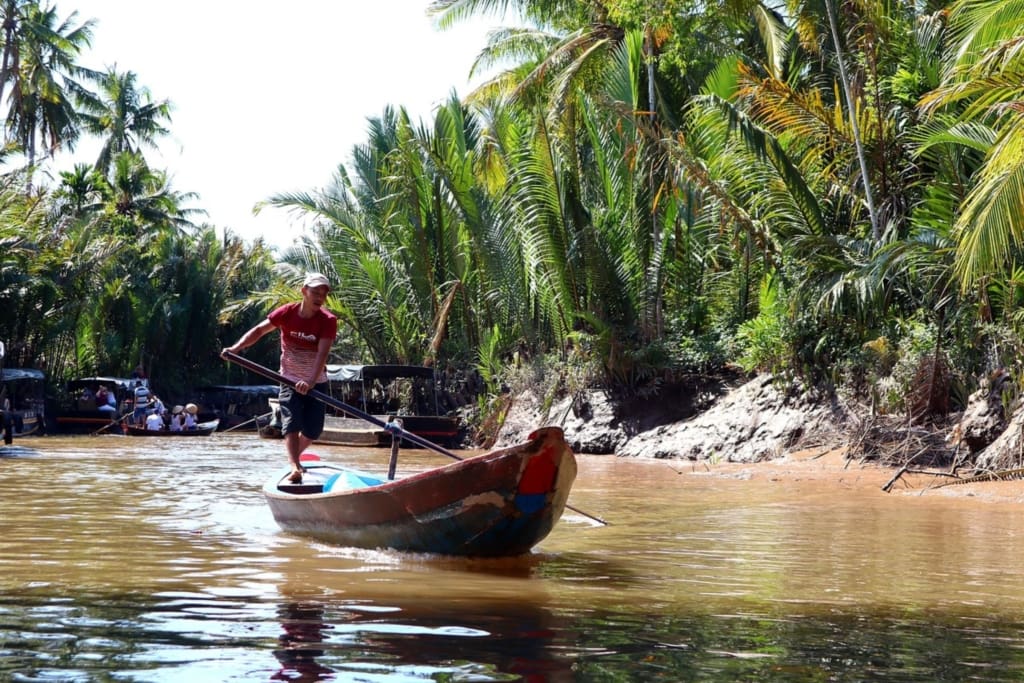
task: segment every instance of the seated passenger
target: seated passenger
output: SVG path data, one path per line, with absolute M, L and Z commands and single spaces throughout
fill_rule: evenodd
M 169 427 L 170 431 L 182 431 L 183 427 L 183 406 L 179 405 L 175 405 L 171 412 L 170 422 Z
M 116 412 L 116 399 L 113 393 L 108 390 L 106 386 L 100 385 L 96 394 L 96 402 L 98 410 L 108 412 Z
M 195 430 L 197 426 L 196 416 L 198 412 L 198 407 L 194 404 L 190 403 L 186 405 L 184 413 L 184 423 L 183 428 L 186 430 Z
M 154 410 L 149 413 L 146 418 L 146 429 L 150 431 L 161 431 L 164 425 L 162 416 Z

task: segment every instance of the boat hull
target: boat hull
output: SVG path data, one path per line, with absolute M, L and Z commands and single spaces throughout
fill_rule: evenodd
M 548 535 L 563 513 L 577 469 L 575 458 L 559 427 L 537 429 L 525 443 L 470 458 L 446 466 L 400 479 L 358 488 L 325 491 L 325 485 L 335 474 L 350 479 L 366 476 L 329 463 L 310 463 L 302 485 L 287 485 L 287 470 L 267 482 L 263 491 L 277 523 L 286 531 L 308 535 L 330 542 L 353 547 L 492 558 L 525 554 Z
M 99 411 L 65 411 L 57 415 L 54 421 L 58 432 L 64 434 L 78 434 L 91 433 L 104 428 L 109 428 L 117 421 L 118 415 Z
M 0 431 L 2 431 L 5 444 L 15 437 L 29 436 L 43 433 L 45 419 L 44 372 L 31 368 L 0 368 L 0 397 L 4 398 L 3 405 L 0 405 Z
M 11 438 L 31 436 L 41 434 L 43 430 L 43 417 L 35 412 L 17 411 L 0 411 L 0 430 L 3 434 L 5 440 Z
M 392 439 L 391 433 L 377 426 L 359 418 L 328 414 L 325 418 L 324 428 L 316 443 L 330 445 L 365 447 L 390 446 Z M 460 423 L 457 417 L 442 415 L 406 415 L 396 416 L 401 420 L 404 431 L 441 445 L 452 446 L 459 442 L 460 430 Z M 277 399 L 272 398 L 267 401 L 273 418 L 265 425 L 258 426 L 260 436 L 264 438 L 281 438 L 282 434 L 279 428 L 281 421 Z M 381 423 L 386 423 L 396 417 L 389 414 L 374 414 L 373 417 Z M 406 441 L 403 446 L 416 446 Z
M 217 430 L 219 422 L 218 420 L 214 420 L 207 422 L 199 423 L 195 429 L 178 431 L 162 430 L 150 430 L 139 426 L 123 424 L 123 429 L 124 433 L 130 436 L 143 437 L 162 437 L 167 438 L 209 436 Z

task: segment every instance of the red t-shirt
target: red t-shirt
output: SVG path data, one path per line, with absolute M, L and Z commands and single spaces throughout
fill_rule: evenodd
M 292 381 L 308 381 L 314 370 L 319 343 L 321 339 L 329 339 L 333 342 L 337 333 L 337 317 L 322 307 L 310 319 L 299 316 L 300 302 L 294 302 L 282 306 L 271 312 L 267 319 L 280 330 L 281 344 L 281 362 L 280 373 Z M 325 370 L 321 367 L 316 383 L 327 382 Z

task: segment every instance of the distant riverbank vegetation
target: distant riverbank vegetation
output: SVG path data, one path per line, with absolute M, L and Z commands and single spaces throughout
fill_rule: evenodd
M 343 322 L 335 362 L 424 363 L 478 371 L 492 396 L 514 381 L 538 381 L 541 366 L 565 389 L 594 384 L 625 396 L 647 396 L 682 375 L 766 371 L 821 387 L 853 389 L 883 411 L 921 416 L 961 407 L 981 376 L 1002 366 L 1020 381 L 1024 319 L 1024 128 L 1024 0 L 763 2 L 494 0 L 436 0 L 430 9 L 440 30 L 477 12 L 517 11 L 515 27 L 493 32 L 472 68 L 487 77 L 472 94 L 440 105 L 429 120 L 412 121 L 397 101 L 368 124 L 367 139 L 321 188 L 266 198 L 312 227 L 281 254 L 203 222 L 189 190 L 172 188 L 169 170 L 150 167 L 145 154 L 173 128 L 169 101 L 152 97 L 131 71 L 87 72 L 75 61 L 90 38 L 90 23 L 45 3 L 4 0 L 0 95 L 6 143 L 0 199 L 0 337 L 8 346 L 6 364 L 44 368 L 54 382 L 91 373 L 124 374 L 141 362 L 155 382 L 170 389 L 245 378 L 217 358 L 217 350 L 283 300 L 293 299 L 303 269 L 323 270 L 336 284 L 328 304 Z M 103 141 L 100 157 L 47 181 L 35 167 L 88 135 Z M 253 358 L 271 364 L 276 351 L 268 345 Z

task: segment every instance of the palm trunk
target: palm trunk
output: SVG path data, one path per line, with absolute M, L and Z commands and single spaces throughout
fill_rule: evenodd
M 0 102 L 2 104 L 5 87 L 10 77 L 10 73 L 12 66 L 12 59 L 16 45 L 14 39 L 15 30 L 17 26 L 16 16 L 17 0 L 9 0 L 5 3 L 4 10 L 4 20 L 3 24 L 4 36 L 4 44 L 2 60 L 2 64 L 0 64 Z
M 877 242 L 880 238 L 880 230 L 877 221 L 866 160 L 860 135 L 855 105 L 846 72 L 842 48 L 840 44 L 838 28 L 838 20 L 832 0 L 826 0 L 826 5 L 830 28 L 836 52 L 837 59 L 843 90 L 847 103 L 852 130 L 863 181 L 866 201 L 872 226 L 872 237 Z

